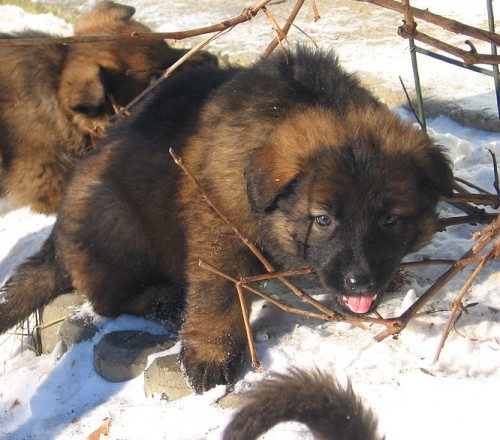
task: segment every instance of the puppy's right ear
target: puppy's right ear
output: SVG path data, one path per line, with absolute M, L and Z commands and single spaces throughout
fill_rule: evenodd
M 259 211 L 264 211 L 272 207 L 278 197 L 285 193 L 295 179 L 304 172 L 310 159 L 320 151 L 341 144 L 340 130 L 332 130 L 332 127 L 338 126 L 337 117 L 327 110 L 320 108 L 305 108 L 289 115 L 277 124 L 263 145 L 255 150 L 249 156 L 244 175 L 246 183 L 247 196 L 252 209 Z
M 285 161 L 278 162 L 273 153 L 273 149 L 269 147 L 258 150 L 254 150 L 250 155 L 244 174 L 247 195 L 250 205 L 253 210 L 261 212 L 270 208 L 281 194 L 283 194 L 288 186 L 294 179 L 298 175 L 299 171 L 295 164 Z

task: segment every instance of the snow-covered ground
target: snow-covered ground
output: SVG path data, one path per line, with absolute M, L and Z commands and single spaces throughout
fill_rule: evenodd
M 451 333 L 438 363 L 432 363 L 448 313 L 449 303 L 458 292 L 469 272 L 451 281 L 431 304 L 438 312 L 412 320 L 398 338 L 375 342 L 373 337 L 384 329 L 376 326 L 364 331 L 343 323 L 325 323 L 289 315 L 255 302 L 252 318 L 262 370 L 254 371 L 247 365 L 236 388 L 240 392 L 275 371 L 283 371 L 292 366 L 317 366 L 336 374 L 341 380 L 350 377 L 356 390 L 379 417 L 381 430 L 389 440 L 430 438 L 481 439 L 498 439 L 498 407 L 500 392 L 500 279 L 497 262 L 493 262 L 482 273 L 463 302 L 470 305 L 468 315 L 462 316 Z M 100 331 L 92 341 L 81 343 L 58 359 L 57 353 L 36 357 L 29 349 L 21 352 L 19 340 L 10 336 L 0 347 L 0 437 L 11 439 L 84 439 L 109 419 L 109 439 L 219 439 L 233 411 L 221 408 L 214 403 L 225 391 L 220 386 L 202 395 L 193 395 L 171 402 L 145 397 L 142 376 L 125 383 L 107 383 L 93 369 L 92 347 L 104 333 L 119 329 L 143 329 L 155 332 L 162 331 L 155 323 L 125 316 L 114 320 L 96 318 Z M 323 18 L 314 36 L 325 47 L 335 46 L 348 68 L 370 72 L 389 77 L 409 68 L 406 42 L 395 38 L 371 39 L 368 33 L 340 41 L 328 26 L 351 33 L 355 24 L 336 20 L 347 19 L 347 11 L 321 7 L 321 0 L 316 0 Z M 492 191 L 493 179 L 490 150 L 500 157 L 500 135 L 461 126 L 444 117 L 430 120 L 430 134 L 449 149 L 456 174 Z M 21 261 L 36 250 L 48 234 L 54 218 L 34 214 L 26 209 L 17 209 L 0 217 L 0 285 Z M 233 2 L 233 14 L 208 14 L 215 2 L 197 0 L 199 16 L 182 19 L 181 8 L 159 1 L 138 0 L 127 2 L 138 7 L 138 17 L 159 28 L 174 14 L 176 26 L 183 29 L 212 23 L 239 13 L 246 3 Z M 458 258 L 471 246 L 470 234 L 478 227 L 456 226 L 436 235 L 432 244 L 409 258 Z M 445 268 L 412 269 L 407 275 L 408 284 L 390 294 L 380 313 L 388 316 L 398 314 L 405 298 L 420 295 Z M 30 16 L 10 6 L 0 6 L 0 30 L 19 29 L 25 25 L 66 33 L 71 32 L 68 24 L 51 16 Z M 469 1 L 429 2 L 414 0 L 412 4 L 424 8 L 428 2 L 434 12 L 449 13 L 444 4 L 452 5 L 453 17 L 484 26 L 484 5 Z M 478 75 L 469 74 L 460 79 L 460 98 L 466 106 L 482 106 L 479 97 L 492 97 L 492 82 L 478 83 Z M 246 38 L 240 41 L 236 30 L 224 36 L 224 44 L 257 56 L 268 41 L 268 33 L 249 38 L 254 24 L 245 25 Z M 311 439 L 303 426 L 290 423 L 278 426 L 263 438 L 269 439 Z M 442 84 L 443 94 L 459 94 L 432 64 L 421 64 L 426 78 Z M 450 207 L 442 205 L 442 216 L 452 215 Z M 374 12 L 374 20 L 382 18 L 389 13 Z M 405 118 L 411 116 L 403 110 L 394 109 Z M 315 25 L 309 22 L 307 31 L 310 35 Z M 402 59 L 394 59 L 399 50 Z M 446 70 L 448 78 L 456 74 Z

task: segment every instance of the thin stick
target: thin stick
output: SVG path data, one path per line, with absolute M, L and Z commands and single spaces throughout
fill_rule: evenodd
M 287 40 L 287 36 L 283 29 L 281 28 L 274 17 L 272 13 L 267 7 L 263 7 L 262 10 L 265 14 L 271 23 L 277 35 L 277 37 L 280 41 L 283 40 Z
M 500 194 L 499 180 L 497 162 L 495 153 L 488 149 L 489 152 L 492 158 L 494 175 L 494 180 L 493 185 L 496 191 L 497 195 Z
M 241 282 L 236 282 L 235 284 L 238 295 L 240 302 L 245 329 L 251 357 L 251 364 L 253 368 L 260 368 L 260 363 L 257 355 L 250 325 L 249 320 L 249 314 L 245 299 Z
M 415 30 L 411 32 L 407 32 L 405 26 L 398 27 L 398 34 L 404 38 L 410 38 L 419 41 L 432 47 L 443 51 L 462 59 L 465 66 L 470 66 L 476 64 L 481 64 L 496 65 L 500 63 L 500 56 L 496 55 L 484 54 L 472 51 L 467 51 L 456 47 L 428 35 Z
M 454 180 L 470 187 L 471 188 L 476 190 L 481 193 L 486 194 L 491 194 L 491 193 L 476 185 L 462 178 L 455 176 L 454 175 Z
M 443 229 L 451 226 L 463 224 L 488 224 L 492 222 L 497 217 L 498 213 L 489 213 L 483 212 L 481 213 L 468 215 L 466 216 L 453 217 L 442 219 L 440 219 L 439 223 Z
M 446 325 L 443 331 L 437 351 L 434 358 L 433 363 L 436 363 L 439 359 L 440 355 L 450 331 L 455 315 L 459 308 L 462 304 L 462 300 L 466 293 L 468 291 L 472 284 L 484 267 L 489 260 L 494 257 L 495 252 L 495 248 L 492 248 L 482 259 L 480 263 L 473 272 L 467 281 L 464 285 L 459 293 L 453 301 L 452 305 L 452 309 Z
M 470 258 L 467 258 L 456 260 L 439 259 L 431 260 L 426 260 L 400 263 L 399 268 L 414 267 L 418 267 L 440 265 L 446 265 L 453 266 L 451 265 L 462 266 L 466 266 L 472 264 L 477 264 L 482 261 L 482 257 L 474 257 Z
M 40 323 L 40 324 L 35 326 L 34 329 L 35 330 L 42 330 L 46 328 L 50 327 L 64 321 L 67 317 L 68 316 L 63 316 L 65 317 L 58 318 L 51 321 Z
M 418 267 L 428 266 L 441 265 L 451 265 L 449 266 L 456 264 L 458 260 L 444 259 L 436 259 L 430 260 L 424 259 L 426 260 L 417 261 L 403 262 L 399 264 L 399 268 Z
M 133 42 L 153 40 L 181 40 L 201 35 L 224 31 L 242 23 L 249 21 L 256 16 L 259 10 L 273 0 L 261 0 L 250 7 L 245 9 L 240 15 L 213 25 L 199 28 L 191 30 L 165 33 L 145 32 L 134 32 L 129 34 L 125 34 L 98 36 L 77 36 L 58 38 L 5 39 L 0 39 L 0 46 L 15 46 L 38 45 L 66 45 L 88 43 L 122 41 L 129 42 Z
M 282 29 L 285 36 L 287 35 L 298 13 L 304 4 L 305 0 L 298 0 L 294 6 L 291 12 Z M 282 39 L 279 35 L 273 39 L 264 52 L 261 57 L 263 59 L 267 58 L 273 51 L 278 45 Z
M 456 203 L 469 202 L 473 203 L 477 205 L 488 205 L 495 206 L 500 204 L 500 195 L 492 194 L 454 194 L 452 198 L 443 198 L 443 201 L 448 202 Z
M 114 122 L 126 113 L 164 80 L 171 76 L 174 72 L 176 70 L 190 58 L 211 42 L 223 34 L 226 31 L 221 31 L 214 35 L 210 36 L 199 43 L 192 48 L 168 68 L 167 68 L 163 74 L 140 93 L 116 114 L 110 118 L 110 122 Z
M 322 18 L 321 17 L 318 10 L 315 0 L 311 0 L 311 6 L 313 13 L 315 22 Z
M 297 314 L 309 317 L 317 318 L 317 319 L 330 321 L 331 317 L 327 314 L 320 314 L 295 308 L 287 305 L 282 302 L 277 300 L 270 296 L 247 284 L 242 283 L 243 288 L 256 295 L 268 301 L 280 309 L 286 312 Z M 241 281 L 221 271 L 216 268 L 208 263 L 202 260 L 199 261 L 199 266 L 204 269 L 208 270 L 215 274 L 220 276 L 235 284 Z
M 423 125 L 421 120 L 414 107 L 402 78 L 403 77 L 399 76 L 399 79 L 405 95 L 407 100 L 407 102 L 412 112 L 420 127 L 423 129 Z
M 393 0 L 354 0 L 379 6 L 396 11 L 404 14 L 407 10 L 411 11 L 412 16 L 423 20 L 441 27 L 451 32 L 459 34 L 463 34 L 500 46 L 500 35 L 478 28 L 466 25 L 457 21 L 433 13 L 426 9 L 425 10 L 410 6 L 406 6 L 399 1 Z
M 264 274 L 241 278 L 241 283 L 248 283 L 266 280 L 272 279 L 280 277 L 286 277 L 290 276 L 305 275 L 309 274 L 314 273 L 314 269 L 310 268 L 302 268 L 304 269 L 299 269 L 282 272 L 275 272 Z

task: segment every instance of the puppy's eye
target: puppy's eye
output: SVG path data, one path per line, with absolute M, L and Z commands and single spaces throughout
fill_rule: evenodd
M 321 227 L 325 227 L 329 226 L 332 222 L 332 220 L 330 216 L 323 214 L 321 215 L 319 215 L 314 218 L 315 222 Z
M 398 216 L 395 214 L 388 214 L 384 216 L 383 216 L 381 220 L 382 227 L 383 226 L 387 227 L 394 226 L 398 221 Z

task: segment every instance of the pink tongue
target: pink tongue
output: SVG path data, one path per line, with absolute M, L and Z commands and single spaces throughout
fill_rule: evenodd
M 369 296 L 353 296 L 343 297 L 352 312 L 361 314 L 368 312 L 372 304 L 376 298 L 376 295 Z

